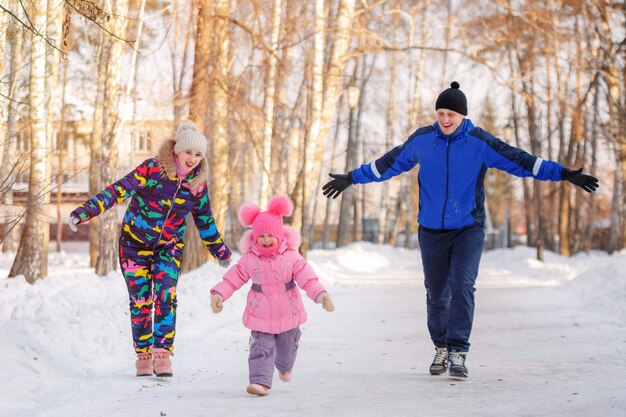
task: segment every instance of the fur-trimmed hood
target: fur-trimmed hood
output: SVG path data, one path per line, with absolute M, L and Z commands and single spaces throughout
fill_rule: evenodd
M 308 319 L 300 292 L 301 288 L 313 302 L 317 301 L 320 294 L 326 291 L 325 287 L 320 283 L 314 270 L 296 249 L 300 243 L 300 234 L 290 226 L 283 226 L 284 235 L 274 256 L 258 256 L 259 249 L 253 240 L 251 231 L 247 232 L 242 239 L 240 248 L 242 253 L 235 266 L 230 268 L 224 275 L 221 281 L 211 289 L 211 294 L 219 293 L 225 301 L 251 280 L 252 284 L 249 289 L 243 315 L 243 324 L 247 329 L 273 334 L 279 334 L 298 327 Z
M 280 242 L 276 254 L 282 254 L 288 250 L 298 250 L 301 243 L 301 234 L 294 228 L 285 224 L 284 229 L 284 239 Z M 249 252 L 251 252 L 258 256 L 262 256 L 253 238 L 252 230 L 248 230 L 243 235 L 239 243 L 239 249 L 242 254 Z
M 167 177 L 176 177 L 177 175 L 176 170 L 174 148 L 176 141 L 171 139 L 163 143 L 156 157 L 159 164 L 160 171 Z M 205 156 L 201 161 L 198 167 L 194 169 L 188 178 L 189 186 L 191 190 L 195 190 L 199 187 L 208 182 L 209 172 L 208 162 Z

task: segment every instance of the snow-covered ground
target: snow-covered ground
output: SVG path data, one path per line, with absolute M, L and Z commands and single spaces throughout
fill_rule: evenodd
M 444 376 L 432 377 L 427 372 L 434 351 L 426 330 L 425 301 L 419 252 L 360 243 L 336 250 L 310 252 L 308 258 L 333 297 L 337 311 L 329 314 L 306 298 L 309 320 L 302 328 L 303 334 L 292 382 L 284 383 L 276 378 L 270 396 L 259 398 L 246 395 L 248 332 L 240 322 L 247 287 L 229 300 L 220 316 L 210 313 L 209 291 L 224 271 L 211 263 L 181 277 L 178 289 L 179 308 L 173 378 L 162 381 L 154 377 L 135 378 L 126 289 L 118 272 L 100 279 L 88 266 L 87 246 L 68 247 L 64 253 L 51 253 L 49 277 L 29 286 L 22 278 L 6 279 L 13 257 L 0 253 L 0 417 L 145 416 L 353 416 L 622 416 L 626 405 L 626 252 L 609 256 L 602 253 L 580 254 L 570 259 L 547 253 L 545 263 L 537 262 L 530 248 L 485 252 L 477 285 L 477 303 L 469 362 L 470 379 L 460 381 Z

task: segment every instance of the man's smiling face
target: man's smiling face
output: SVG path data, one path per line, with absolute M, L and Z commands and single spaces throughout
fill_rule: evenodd
M 461 124 L 465 116 L 452 110 L 441 108 L 437 110 L 437 118 L 439 127 L 442 132 L 446 135 L 450 135 L 454 133 Z

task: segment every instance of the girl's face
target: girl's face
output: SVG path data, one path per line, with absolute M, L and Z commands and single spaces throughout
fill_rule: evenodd
M 453 134 L 461 124 L 465 116 L 461 114 L 454 111 L 447 109 L 441 108 L 437 110 L 437 116 L 439 127 L 444 134 L 449 136 Z
M 277 238 L 272 235 L 268 234 L 261 234 L 257 239 L 257 244 L 261 247 L 269 248 L 274 246 L 278 244 L 278 242 Z
M 176 156 L 181 166 L 186 169 L 191 170 L 198 166 L 201 161 L 203 157 L 202 153 L 188 149 L 181 152 Z

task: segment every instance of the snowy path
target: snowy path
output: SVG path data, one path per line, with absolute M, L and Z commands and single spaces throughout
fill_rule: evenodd
M 403 282 L 400 278 L 391 283 L 364 283 L 360 280 L 329 285 L 337 308 L 331 315 L 307 300 L 309 322 L 305 324 L 293 381 L 284 384 L 276 376 L 270 397 L 258 398 L 246 395 L 248 331 L 240 324 L 241 302 L 233 299 L 219 316 L 210 313 L 208 302 L 197 294 L 206 294 L 213 283 L 204 276 L 190 274 L 179 295 L 179 321 L 173 379 L 134 378 L 125 305 L 125 289 L 116 275 L 99 280 L 86 270 L 77 272 L 75 277 L 51 278 L 35 286 L 0 280 L 0 348 L 3 358 L 0 392 L 0 417 L 149 416 L 191 417 L 196 416 L 383 416 L 622 416 L 626 405 L 626 336 L 623 318 L 600 305 L 582 303 L 576 286 L 545 286 L 516 288 L 488 285 L 489 279 L 477 292 L 477 308 L 469 360 L 470 379 L 462 381 L 427 374 L 433 352 L 425 324 L 424 292 L 418 273 Z M 6 306 L 8 290 L 19 306 Z M 33 301 L 36 295 L 46 294 L 46 300 Z
M 431 349 L 424 323 L 423 290 L 417 286 L 391 285 L 334 288 L 337 312 L 328 315 L 309 305 L 310 322 L 305 326 L 294 380 L 287 384 L 276 379 L 271 395 L 265 398 L 250 398 L 244 390 L 247 383 L 246 352 L 247 332 L 241 330 L 237 319 L 218 331 L 217 341 L 212 336 L 177 346 L 174 379 L 163 382 L 153 378 L 136 378 L 130 375 L 132 364 L 127 357 L 119 358 L 119 366 L 99 375 L 66 377 L 61 385 L 54 379 L 47 382 L 56 388 L 47 393 L 30 392 L 19 404 L 4 403 L 0 416 L 161 416 L 247 416 L 251 415 L 346 416 L 425 416 L 429 415 L 454 416 L 462 410 L 468 415 L 493 416 L 587 416 L 591 415 L 618 416 L 626 408 L 624 366 L 614 348 L 614 334 L 621 333 L 617 323 L 605 323 L 602 317 L 587 316 L 552 287 L 516 290 L 490 289 L 479 291 L 473 350 L 469 359 L 470 378 L 464 382 L 445 377 L 431 377 L 427 372 Z M 554 305 L 531 302 L 535 296 L 539 300 L 554 298 Z

